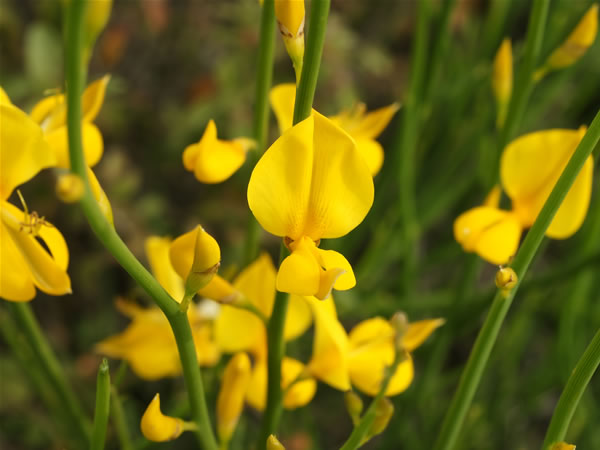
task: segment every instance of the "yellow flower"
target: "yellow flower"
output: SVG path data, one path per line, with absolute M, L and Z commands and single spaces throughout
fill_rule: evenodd
M 209 184 L 221 183 L 227 179 L 242 166 L 246 158 L 247 151 L 251 149 L 254 145 L 254 141 L 247 138 L 239 138 L 227 141 L 218 139 L 216 126 L 213 120 L 210 120 L 200 141 L 187 147 L 184 151 L 183 156 L 183 163 L 185 168 L 189 171 L 193 172 L 198 181 Z
M 498 128 L 502 126 L 505 120 L 512 92 L 513 84 L 513 71 L 512 48 L 510 39 L 505 38 L 502 43 L 498 51 L 494 60 L 492 83 L 493 90 L 497 104 L 497 122 Z
M 116 306 L 125 315 L 132 319 L 130 325 L 121 333 L 101 341 L 96 347 L 97 351 L 111 357 L 127 360 L 136 374 L 143 379 L 154 380 L 169 376 L 176 376 L 182 373 L 177 346 L 167 319 L 158 307 L 142 308 L 133 303 L 123 300 L 118 300 Z M 184 291 L 183 282 L 173 269 L 169 261 L 169 249 L 172 242 L 167 238 L 151 237 L 146 242 L 146 249 L 152 270 L 160 284 L 176 299 L 182 300 Z M 214 341 L 212 318 L 203 312 L 203 304 L 188 309 L 188 314 L 199 364 L 203 366 L 212 366 L 219 360 L 220 352 Z
M 239 352 L 232 357 L 225 368 L 217 401 L 217 427 L 219 438 L 222 442 L 228 442 L 230 439 L 236 427 L 243 409 L 245 396 L 250 380 L 250 373 L 251 367 L 250 360 L 247 354 L 243 352 Z
M 454 223 L 454 232 L 455 238 L 467 252 L 475 252 L 484 259 L 494 264 L 506 264 L 516 252 L 523 229 L 531 227 L 580 141 L 585 133 L 585 126 L 577 130 L 554 129 L 530 133 L 515 140 L 506 147 L 501 158 L 501 180 L 504 190 L 512 201 L 512 211 L 499 210 L 496 205 L 476 207 L 460 215 Z M 590 201 L 593 173 L 593 160 L 590 155 L 563 201 L 546 232 L 547 236 L 554 239 L 566 239 L 575 233 L 581 226 L 586 216 Z
M 57 94 L 45 98 L 35 105 L 30 116 L 41 127 L 45 139 L 55 153 L 58 167 L 70 168 L 68 148 L 66 117 L 66 99 L 64 94 Z M 103 104 L 106 88 L 111 77 L 107 75 L 102 78 L 90 84 L 83 93 L 82 100 L 82 136 L 85 159 L 88 166 L 92 167 L 98 163 L 102 156 L 104 147 L 102 135 L 98 129 L 93 123 Z
M 542 78 L 547 72 L 563 68 L 573 64 L 586 53 L 588 49 L 593 43 L 596 37 L 598 28 L 598 4 L 593 4 L 564 42 L 552 52 L 542 67 L 534 75 L 534 79 L 538 80 Z
M 355 140 L 358 151 L 363 157 L 373 177 L 380 171 L 384 157 L 383 148 L 375 139 L 381 134 L 400 107 L 397 103 L 367 113 L 364 103 L 360 103 L 350 110 L 343 111 L 338 115 L 329 118 L 335 123 L 342 128 Z M 281 133 L 292 127 L 294 105 L 296 89 L 296 85 L 287 83 L 276 86 L 270 91 L 270 102 L 277 119 Z
M 282 263 L 277 276 L 276 285 L 279 291 L 309 296 L 316 295 L 322 299 L 327 297 L 332 289 L 351 289 L 355 284 L 355 279 L 350 265 L 342 255 L 334 251 L 325 251 L 318 248 L 319 239 L 340 237 L 348 233 L 363 220 L 373 202 L 373 181 L 365 162 L 358 152 L 353 139 L 330 120 L 313 110 L 312 115 L 285 132 L 265 153 L 254 168 L 248 187 L 248 204 L 254 215 L 265 230 L 284 239 L 292 253 Z
M 0 297 L 13 301 L 28 301 L 34 298 L 37 288 L 51 295 L 63 295 L 71 292 L 70 279 L 66 272 L 69 259 L 68 249 L 62 234 L 51 224 L 34 212 L 22 211 L 7 201 L 16 187 L 34 177 L 40 170 L 55 165 L 55 158 L 44 139 L 38 126 L 23 112 L 11 104 L 4 92 L 0 90 L 0 170 L 0 243 Z
M 149 440 L 155 442 L 163 442 L 173 440 L 179 437 L 185 429 L 185 424 L 182 419 L 164 415 L 160 409 L 160 398 L 158 392 L 147 408 L 142 417 L 140 425 L 141 431 L 144 437 Z

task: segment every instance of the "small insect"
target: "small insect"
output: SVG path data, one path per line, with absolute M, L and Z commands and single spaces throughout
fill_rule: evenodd
M 36 211 L 29 213 L 28 208 L 20 190 L 16 190 L 22 204 L 24 211 L 24 222 L 19 222 L 19 231 L 21 232 L 25 231 L 32 235 L 37 236 L 42 226 L 53 227 L 53 225 L 45 220 L 44 216 L 40 217 Z

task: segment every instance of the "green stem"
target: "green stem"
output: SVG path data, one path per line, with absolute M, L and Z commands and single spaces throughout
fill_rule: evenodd
M 94 419 L 91 442 L 90 443 L 90 450 L 104 450 L 110 407 L 110 378 L 108 361 L 105 357 L 100 364 L 97 376 L 96 399 Z
M 77 398 L 65 376 L 60 363 L 54 354 L 37 321 L 29 305 L 25 303 L 9 302 L 9 307 L 37 358 L 65 409 L 66 413 L 82 441 L 89 442 L 90 430 L 90 425 Z
M 518 283 L 506 297 L 502 292 L 498 291 L 494 299 L 488 315 L 474 345 L 444 422 L 434 450 L 453 450 L 466 415 L 467 411 L 470 406 L 502 324 L 520 284 L 543 239 L 545 233 L 559 207 L 586 160 L 600 139 L 600 111 L 599 111 L 557 182 L 519 250 L 512 265 L 518 277 Z
M 214 450 L 218 448 L 211 425 L 191 330 L 187 315 L 181 312 L 177 303 L 135 257 L 121 239 L 111 224 L 106 220 L 93 196 L 87 175 L 87 167 L 83 155 L 81 133 L 81 93 L 83 89 L 85 72 L 81 68 L 81 53 L 85 0 L 72 0 L 69 7 L 66 34 L 67 113 L 68 137 L 71 170 L 85 181 L 85 194 L 79 203 L 93 231 L 105 247 L 138 284 L 146 291 L 165 314 L 170 323 L 177 343 L 193 417 L 198 426 L 196 434 L 198 441 L 205 449 Z
M 257 147 L 256 151 L 248 154 L 249 163 L 253 168 L 260 156 L 265 151 L 268 133 L 269 115 L 269 104 L 268 97 L 272 82 L 273 65 L 274 61 L 275 25 L 274 0 L 264 0 L 262 8 L 258 57 L 258 66 L 256 82 L 256 100 L 253 129 Z M 252 212 L 249 212 L 243 262 L 245 267 L 257 257 L 260 238 L 260 227 Z
M 399 146 L 395 149 L 397 165 L 395 173 L 399 175 L 399 192 L 401 229 L 406 245 L 404 265 L 405 269 L 403 281 L 406 286 L 411 286 L 416 263 L 416 243 L 419 233 L 419 226 L 416 207 L 416 151 L 420 120 L 420 111 L 419 102 L 423 94 L 423 89 L 426 77 L 426 64 L 431 14 L 429 0 L 422 0 L 418 2 L 416 37 L 413 44 L 409 85 L 402 111 L 402 121 L 399 130 Z
M 267 327 L 268 346 L 267 359 L 267 368 L 268 372 L 267 385 L 267 401 L 259 435 L 259 442 L 257 448 L 265 448 L 266 442 L 270 434 L 274 433 L 276 430 L 283 411 L 283 393 L 281 387 L 281 368 L 282 360 L 285 354 L 284 328 L 289 299 L 289 294 L 283 292 L 277 291 L 272 312 Z M 280 253 L 280 257 L 279 266 L 288 253 L 286 248 L 282 243 Z
M 112 406 L 111 411 L 111 419 L 116 431 L 119 442 L 119 448 L 122 450 L 134 450 L 133 443 L 132 445 L 131 437 L 124 412 L 120 396 L 114 383 L 111 387 L 111 402 Z
M 499 136 L 497 160 L 506 145 L 514 136 L 522 122 L 526 106 L 534 86 L 533 75 L 539 59 L 546 25 L 550 0 L 535 0 L 532 9 L 529 21 L 525 47 L 524 57 L 520 64 L 521 68 L 518 74 L 507 112 L 506 120 Z
M 555 409 L 549 426 L 547 430 L 543 446 L 543 450 L 549 450 L 554 443 L 563 441 L 575 410 L 586 388 L 594 373 L 600 364 L 600 329 L 590 343 L 572 373 L 562 393 Z
M 400 351 L 396 351 L 395 357 L 392 365 L 386 368 L 385 376 L 382 381 L 379 391 L 371 403 L 365 414 L 361 418 L 359 422 L 355 427 L 347 440 L 339 450 L 354 450 L 361 446 L 365 437 L 366 437 L 371 428 L 376 417 L 377 407 L 378 404 L 384 396 L 393 375 L 396 371 L 399 365 L 406 357 L 404 352 Z
M 304 59 L 300 82 L 297 89 L 294 110 L 293 123 L 296 124 L 310 116 L 318 77 L 325 38 L 325 34 L 330 5 L 330 0 L 313 0 L 311 7 L 310 18 L 308 25 L 308 29 Z

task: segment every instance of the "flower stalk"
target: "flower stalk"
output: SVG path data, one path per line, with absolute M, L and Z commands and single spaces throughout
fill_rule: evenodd
M 502 289 L 498 290 L 484 324 L 480 331 L 462 375 L 459 385 L 446 416 L 434 450 L 450 450 L 454 448 L 461 428 L 478 386 L 502 324 L 517 291 L 543 239 L 545 233 L 558 209 L 582 167 L 600 139 L 600 110 L 587 131 L 560 177 L 525 239 L 514 260 L 512 267 L 518 278 L 517 283 L 509 293 L 505 293 Z
M 90 450 L 103 450 L 105 444 L 110 408 L 110 378 L 108 361 L 105 357 L 100 364 L 97 376 L 96 399 L 94 420 L 90 445 Z
M 105 247 L 138 284 L 146 291 L 165 314 L 171 325 L 178 347 L 192 412 L 192 416 L 198 427 L 196 434 L 198 441 L 205 449 L 216 450 L 218 446 L 210 423 L 203 385 L 189 322 L 185 313 L 180 311 L 178 303 L 162 288 L 158 282 L 135 257 L 116 232 L 114 228 L 106 219 L 95 200 L 91 190 L 82 148 L 81 117 L 81 94 L 84 83 L 85 73 L 82 69 L 83 20 L 86 4 L 85 0 L 72 0 L 67 12 L 66 35 L 67 115 L 69 152 L 71 170 L 84 180 L 85 192 L 79 203 L 93 231 Z

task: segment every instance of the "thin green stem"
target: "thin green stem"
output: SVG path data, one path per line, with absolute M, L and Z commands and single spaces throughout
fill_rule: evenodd
M 273 64 L 274 60 L 275 28 L 274 0 L 264 0 L 262 8 L 256 84 L 254 121 L 253 125 L 254 137 L 257 143 L 256 151 L 247 155 L 252 168 L 265 150 L 268 133 L 269 115 L 269 104 L 268 97 L 272 82 Z M 252 212 L 249 212 L 243 262 L 245 267 L 258 256 L 260 236 L 260 227 Z
M 358 423 L 354 428 L 350 436 L 340 449 L 341 450 L 354 450 L 361 446 L 365 437 L 366 437 L 370 430 L 376 417 L 377 405 L 381 400 L 383 398 L 389 384 L 393 375 L 396 371 L 399 365 L 406 357 L 405 353 L 401 351 L 396 351 L 395 357 L 393 363 L 387 368 L 379 391 L 371 403 L 369 407 Z
M 293 123 L 296 124 L 310 116 L 319 73 L 320 66 L 330 5 L 330 0 L 313 0 L 311 7 L 310 19 L 308 23 L 308 29 L 304 59 L 301 77 L 297 90 L 294 110 Z
M 39 325 L 28 303 L 9 302 L 9 307 L 34 353 L 41 365 L 56 393 L 64 407 L 66 413 L 82 441 L 89 442 L 90 430 L 90 425 L 77 398 L 64 374 L 62 367 L 52 350 Z
M 110 378 L 108 361 L 105 357 L 100 364 L 97 376 L 96 398 L 94 420 L 91 440 L 89 450 L 103 450 L 105 445 L 106 435 L 110 410 Z
M 85 194 L 79 203 L 92 229 L 100 241 L 119 263 L 150 296 L 165 314 L 170 323 L 177 343 L 193 417 L 198 426 L 196 434 L 198 441 L 205 449 L 214 450 L 218 448 L 211 425 L 191 330 L 187 315 L 181 312 L 177 303 L 135 257 L 121 239 L 112 225 L 106 220 L 93 196 L 87 175 L 87 167 L 83 155 L 81 133 L 81 94 L 84 84 L 85 72 L 82 68 L 81 52 L 82 48 L 83 18 L 86 2 L 82 0 L 71 0 L 67 17 L 66 40 L 67 108 L 68 139 L 71 170 L 85 181 Z
M 574 369 L 562 393 L 555 409 L 542 446 L 543 450 L 547 450 L 551 448 L 552 444 L 563 441 L 574 413 L 585 390 L 589 382 L 600 364 L 600 329 L 590 343 Z
M 560 205 L 588 157 L 600 139 L 600 110 L 587 131 L 553 189 L 518 252 L 512 266 L 518 277 L 518 284 L 506 295 L 499 290 L 494 299 L 489 313 L 473 347 L 456 392 L 447 413 L 434 450 L 450 450 L 454 448 L 461 428 L 478 386 L 502 324 L 520 284 L 543 239 L 544 235 Z
M 134 448 L 126 418 L 118 391 L 114 383 L 111 387 L 111 420 L 115 429 L 119 442 L 119 448 L 122 450 L 134 450 Z

